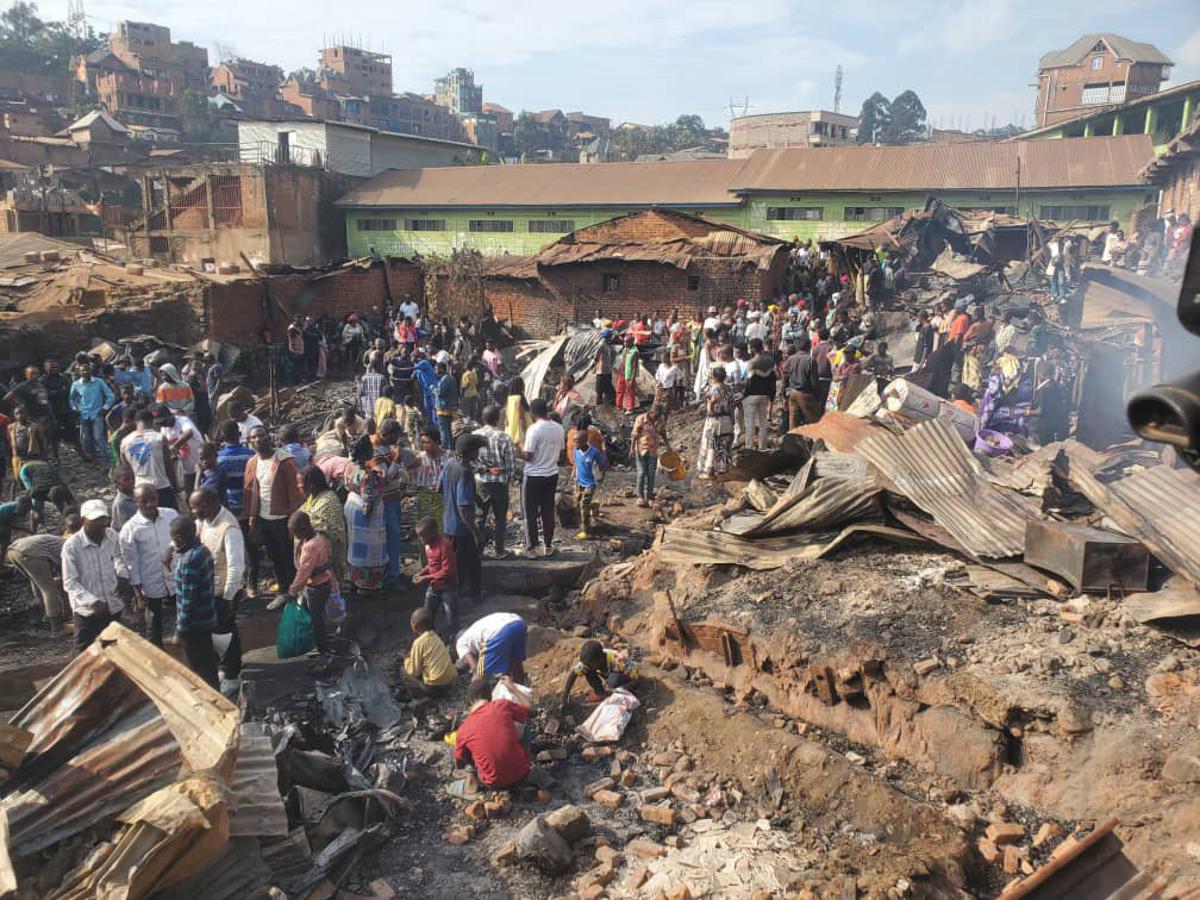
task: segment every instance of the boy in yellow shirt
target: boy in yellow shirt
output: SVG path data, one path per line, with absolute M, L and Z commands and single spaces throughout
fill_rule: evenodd
M 431 697 L 445 695 L 454 683 L 457 674 L 445 645 L 433 629 L 432 617 L 424 607 L 418 607 L 411 615 L 410 626 L 416 637 L 404 662 L 405 684 L 416 693 Z

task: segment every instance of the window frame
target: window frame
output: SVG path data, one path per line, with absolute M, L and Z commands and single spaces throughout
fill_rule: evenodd
M 515 222 L 511 219 L 477 219 L 473 220 L 468 220 L 468 233 L 490 233 L 497 234 L 502 233 L 506 234 L 515 232 Z
M 767 206 L 766 211 L 766 221 L 824 221 L 824 208 L 807 206 Z M 796 215 L 792 213 L 805 213 L 802 215 Z
M 361 232 L 380 232 L 391 231 L 393 232 L 397 230 L 397 219 L 391 217 L 373 216 L 371 217 L 362 217 L 356 218 L 356 231 Z
M 443 232 L 447 230 L 445 219 L 422 218 L 406 218 L 404 221 L 404 230 L 410 232 Z M 422 227 L 413 227 L 418 223 L 422 223 Z M 431 226 L 435 225 L 438 227 L 423 227 L 426 225 Z
M 620 290 L 621 278 L 621 273 L 602 273 L 601 293 L 615 293 Z
M 569 234 L 576 230 L 574 219 L 562 219 L 549 218 L 545 219 L 527 219 L 527 233 L 546 234 Z

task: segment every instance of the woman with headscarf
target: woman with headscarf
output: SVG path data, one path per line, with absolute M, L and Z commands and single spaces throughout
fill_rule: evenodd
M 346 573 L 347 533 L 345 516 L 342 503 L 335 492 L 330 488 L 324 472 L 318 466 L 310 466 L 303 472 L 302 485 L 306 499 L 301 508 L 307 513 L 314 529 L 328 538 L 332 546 L 332 563 L 339 583 L 343 583 Z
M 184 381 L 175 366 L 170 363 L 164 363 L 159 367 L 160 383 L 156 392 L 156 401 L 161 404 L 166 404 L 174 413 L 184 415 L 191 418 L 195 408 L 195 400 L 192 388 Z
M 437 422 L 436 409 L 436 390 L 439 379 L 433 364 L 429 359 L 423 357 L 414 365 L 413 376 L 421 390 L 422 405 L 427 424 L 433 424 Z
M 373 446 L 369 436 L 363 435 L 355 444 L 351 454 L 353 465 L 346 473 L 345 478 L 349 492 L 344 508 L 347 533 L 347 553 L 348 581 L 358 591 L 377 591 L 382 588 L 387 561 L 385 518 L 380 493 L 380 479 L 378 474 L 367 465 L 373 457 Z

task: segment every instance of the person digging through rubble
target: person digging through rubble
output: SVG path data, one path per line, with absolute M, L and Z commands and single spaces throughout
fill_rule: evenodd
M 532 759 L 528 743 L 528 707 L 508 700 L 491 700 L 492 686 L 487 679 L 477 678 L 468 685 L 466 700 L 469 711 L 456 733 L 454 760 L 459 767 L 474 766 L 481 785 L 493 789 L 504 789 L 512 787 L 523 781 L 530 772 Z
M 454 544 L 451 538 L 441 532 L 436 519 L 427 516 L 416 524 L 416 534 L 424 549 L 427 562 L 413 579 L 414 584 L 426 586 L 424 608 L 428 615 L 431 628 L 435 626 L 439 610 L 443 613 L 445 622 L 440 633 L 444 635 L 452 635 L 457 632 L 457 599 L 459 580 Z
M 607 467 L 607 460 L 601 451 L 590 444 L 587 431 L 582 429 L 576 433 L 572 456 L 575 481 L 575 498 L 580 520 L 580 530 L 576 537 L 580 541 L 590 540 L 593 521 L 593 503 L 600 475 Z
M 61 552 L 65 537 L 54 534 L 34 534 L 17 539 L 10 544 L 5 557 L 6 562 L 27 578 L 35 598 L 41 603 L 52 635 L 63 634 L 67 604 L 60 583 Z
M 76 505 L 75 497 L 63 481 L 61 473 L 56 466 L 42 460 L 31 460 L 23 465 L 18 474 L 18 487 L 24 488 L 29 494 L 31 501 L 29 524 L 30 531 L 36 533 L 40 530 L 47 502 L 51 503 L 57 510 L 60 516 L 65 515 L 67 509 Z
M 212 635 L 217 623 L 213 559 L 209 551 L 198 539 L 195 523 L 191 518 L 180 516 L 171 523 L 170 534 L 175 553 L 173 575 L 176 586 L 176 629 L 169 642 L 174 645 L 183 645 L 188 666 L 215 690 L 219 690 L 218 660 L 213 644 Z
M 508 675 L 520 683 L 527 683 L 523 664 L 527 654 L 527 626 L 522 617 L 514 613 L 500 612 L 483 616 L 460 634 L 455 645 L 459 668 L 469 672 L 475 670 L 478 677 Z
M 410 628 L 416 636 L 404 660 L 405 684 L 412 693 L 429 697 L 440 697 L 446 695 L 457 680 L 457 673 L 451 661 L 447 647 L 434 628 L 434 619 L 426 607 L 417 607 L 410 616 Z
M 588 640 L 581 645 L 578 659 L 567 674 L 559 705 L 564 712 L 567 708 L 572 688 L 577 678 L 583 676 L 591 688 L 592 694 L 587 697 L 587 702 L 598 702 L 618 688 L 627 687 L 637 680 L 639 673 L 637 665 L 628 653 L 604 647 L 597 640 Z

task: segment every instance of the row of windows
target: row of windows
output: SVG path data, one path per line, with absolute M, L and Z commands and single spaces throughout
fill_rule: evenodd
M 824 209 L 820 207 L 767 207 L 766 214 L 767 221 L 820 221 L 824 219 Z M 843 211 L 843 221 L 881 222 L 899 215 L 904 211 L 902 207 L 845 207 Z
M 1071 220 L 1084 221 L 1108 221 L 1110 217 L 1110 205 L 1057 205 L 1055 206 L 1041 206 L 1039 212 L 1040 218 L 1058 222 L 1066 222 Z
M 549 220 L 529 220 L 527 224 L 529 233 L 549 234 L 566 234 L 575 231 L 575 220 L 547 219 Z M 511 233 L 515 231 L 513 220 L 493 219 L 469 220 L 467 229 L 471 232 Z M 397 231 L 397 218 L 382 218 L 358 218 L 356 227 L 358 231 Z M 404 219 L 404 231 L 446 231 L 446 219 Z

